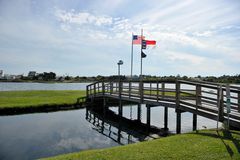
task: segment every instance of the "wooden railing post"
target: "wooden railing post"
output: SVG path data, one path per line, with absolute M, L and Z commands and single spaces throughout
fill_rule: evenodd
M 86 97 L 89 97 L 89 86 L 86 86 Z
M 150 82 L 150 97 L 152 94 L 152 82 Z
M 100 91 L 99 89 L 100 87 L 99 86 L 100 82 L 97 83 L 97 88 L 98 92 L 97 93 L 101 92 Z
M 143 100 L 143 91 L 144 93 L 143 88 L 143 82 L 142 79 L 139 83 L 139 87 L 140 97 L 140 101 L 142 104 Z
M 105 85 L 103 81 L 102 83 L 102 93 L 104 96 L 105 92 Z
M 110 82 L 110 94 L 114 93 L 113 92 L 113 82 Z
M 198 110 L 198 106 L 201 105 L 201 86 L 198 84 L 196 84 L 196 110 Z M 197 128 L 197 114 L 194 114 L 193 112 L 193 130 L 194 132 Z
M 180 82 L 178 81 L 176 81 L 176 108 L 179 109 L 180 105 Z
M 131 96 L 131 88 L 132 84 L 130 80 L 129 83 L 129 100 Z
M 196 107 L 197 107 L 199 106 L 197 105 L 201 105 L 201 95 L 202 97 L 201 92 L 201 87 L 198 83 L 196 86 Z M 197 108 L 196 108 L 196 109 L 197 109 Z
M 123 111 L 122 113 L 123 110 L 122 105 L 122 83 L 123 85 L 122 81 L 119 80 L 119 109 L 118 113 L 119 111 L 119 116 L 122 116 Z
M 162 92 L 161 94 L 164 98 L 165 94 L 165 84 L 166 83 L 162 82 L 162 87 L 161 85 L 162 88 Z
M 94 96 L 96 96 L 96 83 L 94 83 Z
M 119 98 L 121 101 L 122 89 L 122 83 L 123 85 L 122 81 L 119 81 Z
M 224 112 L 223 97 L 223 90 L 221 85 L 218 89 L 217 97 L 218 103 L 217 102 L 218 106 L 218 121 L 219 121 L 223 122 L 224 118 Z

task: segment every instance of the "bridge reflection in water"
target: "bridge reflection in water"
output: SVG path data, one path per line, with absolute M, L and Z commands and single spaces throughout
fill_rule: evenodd
M 133 143 L 146 140 L 158 138 L 162 136 L 166 136 L 170 134 L 167 130 L 158 128 L 154 126 L 150 126 L 146 124 L 142 123 L 140 119 L 131 120 L 116 114 L 111 110 L 108 109 L 104 110 L 95 107 L 89 108 L 89 106 L 86 110 L 86 120 L 90 122 L 94 126 L 93 129 L 102 134 L 108 137 L 114 141 L 122 145 L 127 144 Z

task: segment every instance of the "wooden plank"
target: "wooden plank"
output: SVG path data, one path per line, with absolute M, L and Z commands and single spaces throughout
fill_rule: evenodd
M 229 115 L 229 117 L 236 120 L 240 121 L 240 117 L 236 115 L 230 114 Z M 227 117 L 228 115 L 227 113 L 223 113 L 225 114 L 223 115 Z
M 215 101 L 204 100 L 206 99 L 201 99 L 201 103 L 202 102 L 208 103 L 212 105 L 216 105 L 216 107 L 218 103 L 216 102 L 218 101 L 213 102 Z
M 195 104 L 191 104 L 186 102 L 182 102 L 181 100 L 180 108 L 184 107 L 187 108 L 187 107 L 194 108 L 196 110 L 196 114 L 198 110 L 197 111 L 196 106 Z M 217 108 L 215 109 L 205 107 L 199 106 L 197 106 L 197 108 L 205 111 L 214 113 L 218 113 Z
M 205 117 L 210 119 L 217 120 L 217 114 L 212 113 L 200 110 L 201 109 L 197 110 L 193 109 L 195 108 L 184 107 L 186 106 L 181 106 L 180 109 L 188 112 L 197 114 L 197 115 Z
M 219 99 L 210 97 L 202 96 L 201 97 L 201 98 L 208 99 L 208 100 L 217 101 Z

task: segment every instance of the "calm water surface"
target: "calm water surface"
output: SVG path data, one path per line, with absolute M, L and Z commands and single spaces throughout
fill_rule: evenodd
M 61 112 L 47 113 L 30 114 L 14 116 L 6 116 L 0 117 L 0 124 L 1 128 L 0 133 L 0 159 L 2 160 L 7 159 L 11 160 L 16 159 L 34 159 L 42 157 L 46 157 L 55 155 L 60 154 L 67 153 L 89 149 L 109 147 L 118 145 L 117 143 L 93 130 L 93 125 L 85 120 L 85 109 L 80 110 L 68 111 Z
M 0 116 L 0 159 L 3 160 L 26 159 L 33 159 L 52 156 L 60 154 L 68 153 L 90 149 L 103 148 L 120 145 L 116 142 L 117 138 L 118 128 L 111 126 L 107 123 L 104 124 L 105 129 L 102 133 L 99 132 L 100 124 L 98 120 L 96 119 L 90 122 L 86 120 L 86 109 L 79 109 L 81 110 L 66 111 L 47 113 L 41 113 L 12 116 Z M 155 107 L 151 109 L 151 124 L 160 128 L 164 126 L 163 119 L 163 107 Z M 182 132 L 187 132 L 192 130 L 192 114 L 188 113 L 183 113 L 182 118 Z M 126 118 L 133 119 L 137 118 L 137 106 L 128 106 L 123 108 L 123 114 Z M 202 117 L 198 117 L 198 128 L 200 129 L 204 126 L 211 128 L 216 127 L 216 122 Z M 174 109 L 169 109 L 169 128 L 171 132 L 175 133 L 176 117 Z M 138 142 L 139 138 L 130 135 L 124 132 L 121 132 L 121 144 L 128 144 L 127 139 L 131 138 L 132 142 Z M 142 122 L 146 124 L 146 107 L 142 104 Z M 117 113 L 117 107 L 110 107 L 111 110 Z
M 0 82 L 0 91 L 5 91 L 22 90 L 86 90 L 86 85 L 90 84 L 88 83 L 26 83 L 8 82 Z

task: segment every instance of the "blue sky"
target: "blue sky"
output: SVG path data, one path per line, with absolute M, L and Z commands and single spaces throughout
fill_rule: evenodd
M 209 75 L 219 76 L 225 74 L 240 74 L 240 0 L 186 0 L 182 1 L 174 0 L 141 0 L 137 1 L 121 0 L 28 0 L 0 0 L 0 69 L 3 69 L 5 73 L 14 74 L 28 73 L 28 71 L 33 70 L 39 72 L 55 72 L 59 75 L 85 76 L 106 75 L 112 75 L 117 74 L 117 63 L 121 58 L 124 62 L 122 69 L 122 73 L 126 75 L 130 75 L 131 33 L 140 34 L 142 28 L 147 39 L 157 40 L 157 46 L 154 48 L 149 48 L 145 51 L 147 58 L 143 59 L 143 74 L 164 76 L 165 75 L 179 75 L 195 76 L 200 75 L 204 76 Z M 140 62 L 140 46 L 135 45 L 134 48 L 134 64 L 133 73 L 139 76 Z

